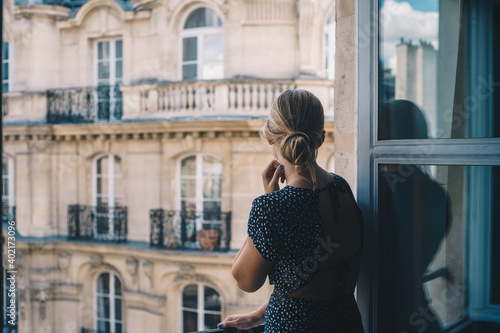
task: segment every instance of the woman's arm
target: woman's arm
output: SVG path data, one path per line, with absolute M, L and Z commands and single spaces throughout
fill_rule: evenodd
M 251 238 L 247 237 L 242 247 L 238 253 L 233 263 L 232 270 L 232 274 L 237 282 L 239 288 L 247 292 L 255 292 L 263 285 L 268 275 L 272 268 L 272 264 L 265 260 L 255 247 Z
M 264 322 L 265 313 L 268 303 L 267 301 L 257 309 L 249 313 L 234 315 L 227 316 L 225 320 L 219 324 L 218 323 L 218 328 L 225 328 L 232 327 L 236 328 L 240 330 L 250 329 L 258 326 Z

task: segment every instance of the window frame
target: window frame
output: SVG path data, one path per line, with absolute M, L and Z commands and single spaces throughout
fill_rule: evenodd
M 109 271 L 102 271 L 95 275 L 93 283 L 93 295 L 95 312 L 94 313 L 94 328 L 97 332 L 99 318 L 106 319 L 105 317 L 100 317 L 98 314 L 98 302 L 97 300 L 99 295 L 103 295 L 109 297 L 110 311 L 110 316 L 109 320 L 110 324 L 111 332 L 116 333 L 113 328 L 116 327 L 116 323 L 120 323 L 122 326 L 122 333 L 125 331 L 124 318 L 124 314 L 123 287 L 123 282 L 118 275 L 113 272 Z M 97 285 L 99 278 L 104 274 L 109 274 L 110 278 L 109 283 L 109 289 L 110 293 L 106 294 L 98 293 L 97 289 Z M 122 318 L 119 320 L 116 319 L 116 315 L 115 302 L 116 298 L 115 289 L 115 279 L 119 279 L 121 286 L 121 295 L 118 295 L 121 301 L 121 312 Z
M 182 181 L 186 176 L 182 176 L 182 162 L 186 159 L 194 156 L 196 165 L 196 173 L 194 177 L 188 179 L 195 179 L 196 183 L 196 195 L 195 199 L 196 215 L 201 214 L 202 216 L 204 212 L 203 205 L 205 201 L 219 201 L 221 208 L 222 212 L 222 187 L 223 173 L 224 167 L 222 159 L 218 156 L 212 154 L 200 153 L 195 153 L 182 156 L 179 160 L 178 165 L 178 176 L 177 174 L 179 180 L 177 194 L 178 192 L 178 211 L 182 211 L 182 202 L 184 197 L 182 197 Z M 203 196 L 203 181 L 205 178 L 203 174 L 203 168 L 204 164 L 203 157 L 210 157 L 216 159 L 220 163 L 222 170 L 220 177 L 221 183 L 221 195 L 217 200 L 214 198 L 210 198 L 210 200 L 206 200 Z M 192 175 L 187 177 L 193 177 Z
M 205 330 L 204 326 L 205 322 L 205 314 L 209 314 L 220 315 L 222 321 L 223 305 L 223 299 L 222 295 L 218 289 L 212 285 L 210 285 L 200 282 L 189 282 L 182 285 L 180 289 L 179 302 L 179 308 L 180 314 L 178 318 L 180 318 L 179 332 L 184 333 L 184 311 L 196 312 L 197 316 L 197 330 L 201 331 Z M 204 287 L 208 287 L 214 290 L 219 296 L 221 301 L 220 303 L 221 311 L 205 310 L 205 306 L 204 299 L 205 298 Z M 197 285 L 197 303 L 198 307 L 196 311 L 192 311 L 192 308 L 185 308 L 183 304 L 183 297 L 184 289 L 190 285 Z
M 191 8 L 185 15 L 181 21 L 181 24 L 179 28 L 178 69 L 178 78 L 180 81 L 201 80 L 209 80 L 224 79 L 224 41 L 223 24 L 221 16 L 217 11 L 210 7 L 201 5 Z M 203 52 L 203 43 L 205 36 L 218 34 L 220 32 L 222 39 L 222 60 L 221 58 L 222 72 L 220 78 L 212 78 L 208 79 L 204 78 L 201 72 L 201 67 L 205 62 Z M 183 79 L 183 67 L 185 63 L 183 59 L 183 42 L 184 38 L 189 38 L 191 37 L 196 37 L 197 45 L 197 53 L 195 61 L 186 61 L 190 64 L 196 64 L 197 68 L 197 77 L 192 79 Z M 185 29 L 184 26 L 190 15 L 196 10 L 201 8 L 205 8 L 213 11 L 217 15 L 221 22 L 221 26 L 209 26 Z
M 365 249 L 364 253 L 357 286 L 358 303 L 366 331 L 377 332 L 377 300 L 378 286 L 382 278 L 379 274 L 379 255 L 380 251 L 378 211 L 378 172 L 380 164 L 413 164 L 450 166 L 455 165 L 487 166 L 500 165 L 498 154 L 500 150 L 500 138 L 427 139 L 423 140 L 378 140 L 379 70 L 379 39 L 379 0 L 356 0 L 355 44 L 357 51 L 355 55 L 356 59 L 355 79 L 358 89 L 355 89 L 355 121 L 357 125 L 357 195 L 359 205 L 365 218 Z M 485 319 L 491 320 L 493 316 L 490 311 L 481 311 L 483 316 L 465 308 L 466 324 L 472 320 Z M 470 251 L 466 263 L 470 280 L 473 261 L 480 255 L 482 251 Z M 476 242 L 481 235 L 469 235 L 476 238 Z M 491 252 L 491 250 L 484 247 L 479 248 Z M 500 318 L 495 312 L 494 319 Z M 467 69 L 472 70 L 468 62 Z M 470 82 L 469 74 L 466 83 Z M 469 52 L 475 48 L 469 47 Z M 466 245 L 471 245 L 468 239 Z M 470 297 L 471 291 L 466 296 Z
M 6 198 L 8 203 L 9 208 L 10 207 L 14 207 L 15 205 L 15 195 L 14 190 L 15 192 L 14 179 L 15 179 L 14 174 L 15 171 L 14 166 L 14 158 L 11 157 L 6 154 L 2 154 L 2 160 L 6 159 L 5 160 L 7 165 L 7 173 L 5 176 L 2 169 L 2 184 L 4 183 L 4 179 L 8 180 L 7 181 L 8 186 L 7 188 L 8 192 L 7 196 L 4 196 L 3 191 L 3 187 L 2 190 L 2 203 L 5 197 Z M 3 160 L 2 163 L 3 165 Z
M 115 98 L 116 93 L 112 93 L 116 86 L 123 84 L 123 39 L 121 35 L 117 37 L 96 39 L 94 42 L 94 62 L 95 66 L 94 73 L 94 81 L 97 90 L 100 84 L 111 86 L 110 92 L 111 96 L 109 98 L 109 120 L 115 120 L 115 109 L 118 101 Z M 99 63 L 104 61 L 99 60 L 99 43 L 107 43 L 110 45 L 108 62 L 109 64 L 109 80 L 99 79 Z M 96 102 L 94 120 L 106 122 L 107 118 L 100 118 L 98 113 L 99 103 L 99 93 L 96 89 L 96 93 L 95 104 Z M 121 40 L 122 46 L 122 57 L 116 57 L 116 43 Z M 116 65 L 117 61 L 121 61 L 122 72 L 122 76 L 119 78 L 116 77 Z
M 3 88 L 3 84 L 7 82 L 7 91 L 2 91 L 2 93 L 12 92 L 12 59 L 13 61 L 12 50 L 13 50 L 12 43 L 8 41 L 2 41 L 2 43 L 6 43 L 7 44 L 8 52 L 8 57 L 5 59 L 3 59 L 3 53 L 2 55 L 2 70 L 3 68 L 3 63 L 7 63 L 8 67 L 7 80 L 4 81 L 2 78 L 2 90 Z
M 322 61 L 323 65 L 323 70 L 325 74 L 326 79 L 330 80 L 334 80 L 335 76 L 335 44 L 336 40 L 335 35 L 336 27 L 335 10 L 334 6 L 330 11 L 327 17 L 327 20 L 324 26 L 323 41 L 323 57 Z M 328 24 L 328 20 L 332 17 L 332 22 Z M 326 41 L 328 35 L 328 44 Z M 328 63 L 328 59 L 330 60 Z

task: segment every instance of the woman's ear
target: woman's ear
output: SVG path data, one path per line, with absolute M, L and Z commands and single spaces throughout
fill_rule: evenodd
M 326 133 L 326 131 L 323 131 L 321 135 L 320 139 L 318 143 L 318 146 L 316 147 L 320 148 L 324 142 Z

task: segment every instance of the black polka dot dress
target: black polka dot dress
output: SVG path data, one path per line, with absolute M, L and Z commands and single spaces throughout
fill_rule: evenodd
M 308 332 L 326 333 L 331 332 L 354 333 L 363 332 L 360 314 L 353 294 L 344 293 L 332 300 L 287 297 L 287 295 L 311 282 L 318 272 L 318 261 L 315 257 L 314 250 L 318 247 L 322 234 L 321 218 L 319 207 L 319 190 L 314 190 L 287 186 L 282 189 L 259 197 L 254 200 L 250 214 L 248 226 L 248 233 L 260 254 L 269 262 L 273 264 L 273 269 L 269 276 L 270 283 L 276 286 L 270 298 L 265 315 L 265 333 Z M 335 192 L 344 190 L 343 184 L 348 185 L 340 176 L 336 175 L 329 187 L 330 193 L 336 196 Z M 334 248 L 335 244 L 323 244 L 325 249 Z M 340 265 L 335 268 L 341 270 L 345 268 Z

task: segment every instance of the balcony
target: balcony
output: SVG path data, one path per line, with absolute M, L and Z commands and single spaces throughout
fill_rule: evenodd
M 15 216 L 16 210 L 15 206 L 2 205 L 2 223 L 4 222 L 15 221 L 16 217 Z
M 212 251 L 225 251 L 229 250 L 230 245 L 231 227 L 231 212 L 182 212 L 173 210 L 153 209 L 150 212 L 150 223 L 151 227 L 150 242 L 150 246 L 163 249 L 182 249 Z
M 55 89 L 47 90 L 47 123 L 80 123 L 116 121 L 122 119 L 122 94 L 118 85 L 100 85 L 97 86 L 74 88 Z
M 196 332 L 192 332 L 195 333 L 246 333 L 260 333 L 264 332 L 264 325 L 262 325 L 255 328 L 246 330 L 238 330 L 233 328 L 221 329 L 216 329 L 204 331 Z M 81 327 L 80 333 L 105 333 L 107 332 L 97 330 L 82 328 Z
M 279 80 L 257 79 L 232 79 L 228 80 L 200 81 L 190 81 L 159 83 L 128 86 L 122 86 L 124 113 L 124 119 L 148 118 L 160 119 L 179 120 L 197 118 L 203 119 L 227 117 L 260 117 L 267 116 L 273 101 L 283 91 L 289 89 L 307 89 L 316 94 L 323 104 L 326 116 L 333 116 L 333 82 L 326 80 Z
M 127 207 L 112 207 L 98 206 L 70 205 L 68 208 L 68 240 L 91 240 L 117 242 L 125 242 L 127 239 Z

